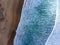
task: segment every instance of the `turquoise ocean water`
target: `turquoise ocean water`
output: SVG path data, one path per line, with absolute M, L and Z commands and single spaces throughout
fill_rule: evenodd
M 45 43 L 47 39 L 52 31 L 55 23 L 56 11 L 56 0 L 25 0 L 23 7 L 21 16 L 21 20 L 20 21 L 17 29 L 16 34 L 14 41 L 14 45 L 45 45 Z

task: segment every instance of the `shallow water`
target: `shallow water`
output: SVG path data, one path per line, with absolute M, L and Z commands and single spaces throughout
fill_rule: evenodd
M 14 41 L 14 45 L 45 45 L 45 43 L 47 39 L 52 31 L 55 23 L 56 11 L 56 0 L 40 0 L 42 1 L 38 0 L 25 0 L 23 7 L 21 16 L 21 20 L 20 21 L 17 29 L 16 34 Z
M 47 40 L 45 45 L 60 45 L 60 0 L 57 0 L 57 6 L 56 10 L 57 8 L 56 12 L 56 16 L 55 25 L 52 32 L 51 33 L 48 39 Z

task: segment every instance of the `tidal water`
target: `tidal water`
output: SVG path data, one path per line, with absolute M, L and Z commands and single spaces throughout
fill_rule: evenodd
M 21 19 L 18 26 L 16 33 L 16 35 L 14 41 L 14 45 L 45 45 L 46 42 L 53 29 L 55 24 L 56 12 L 56 0 L 24 0 L 24 4 L 22 10 Z
M 60 0 L 57 0 L 57 4 L 56 13 L 55 25 L 48 39 L 47 40 L 45 45 L 60 45 Z

